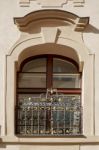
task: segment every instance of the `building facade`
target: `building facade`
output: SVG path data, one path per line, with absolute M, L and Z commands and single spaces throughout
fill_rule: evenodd
M 96 0 L 53 0 L 18 0 L 14 1 L 10 0 L 0 2 L 0 21 L 1 19 L 0 30 L 1 35 L 0 42 L 0 90 L 0 150 L 20 150 L 45 149 L 52 150 L 56 149 L 67 150 L 90 150 L 92 149 L 99 150 L 99 99 L 98 101 L 99 94 L 98 90 L 99 86 L 99 68 L 98 70 L 99 62 L 99 43 L 99 7 L 98 9 L 99 2 Z

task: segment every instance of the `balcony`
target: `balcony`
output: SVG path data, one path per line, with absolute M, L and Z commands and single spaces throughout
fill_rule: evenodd
M 53 92 L 49 94 L 49 91 L 47 91 L 47 94 L 33 95 L 26 96 L 20 97 L 18 103 L 16 107 L 16 118 L 17 116 L 16 125 L 16 133 L 17 135 L 28 136 L 72 136 L 81 135 L 82 133 L 82 109 L 81 105 L 80 96 L 79 94 L 73 95 L 60 94 L 56 92 Z

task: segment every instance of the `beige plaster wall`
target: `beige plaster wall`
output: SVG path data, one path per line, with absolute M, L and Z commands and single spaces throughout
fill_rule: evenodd
M 88 145 L 86 146 L 82 145 L 80 148 L 80 150 L 91 150 L 96 149 L 94 150 L 99 150 L 99 145 L 94 145 L 90 144 L 92 145 Z
M 0 115 L 1 135 L 5 137 L 6 132 L 5 123 L 6 125 L 7 118 L 5 117 L 6 109 L 6 105 L 5 103 L 7 90 L 6 87 L 6 56 L 11 50 L 14 44 L 19 40 L 20 36 L 26 36 L 23 34 L 21 34 L 17 27 L 14 23 L 13 18 L 16 17 L 22 17 L 27 14 L 36 10 L 42 10 L 47 8 L 43 8 L 35 1 L 31 1 L 31 3 L 29 7 L 20 7 L 19 2 L 19 0 L 2 0 L 4 1 L 0 1 L 0 36 L 1 34 L 0 43 Z M 84 17 L 89 16 L 90 18 L 90 24 L 86 29 L 83 34 L 83 41 L 86 47 L 90 51 L 90 55 L 95 54 L 95 66 L 93 66 L 94 70 L 94 74 L 93 77 L 95 77 L 94 82 L 95 82 L 95 86 L 94 91 L 95 89 L 95 95 L 93 95 L 94 104 L 94 111 L 92 108 L 92 115 L 94 112 L 94 119 L 93 117 L 94 122 L 92 121 L 94 124 L 94 133 L 92 130 L 92 134 L 94 137 L 94 134 L 99 137 L 99 66 L 99 16 L 99 1 L 97 0 L 85 0 L 85 2 L 84 7 L 74 7 L 71 2 L 68 3 L 59 8 L 55 7 L 52 8 L 56 9 L 68 11 L 80 16 L 80 17 Z M 82 145 L 79 149 L 79 146 L 74 146 L 70 147 L 64 146 L 57 147 L 51 146 L 53 147 L 35 146 L 29 146 L 31 147 L 25 146 L 8 145 L 6 146 L 1 146 L 0 150 L 8 149 L 6 150 L 10 150 L 14 149 L 17 150 L 26 149 L 30 148 L 30 150 L 33 148 L 34 150 L 34 148 L 38 150 L 39 148 L 53 150 L 54 148 L 63 150 L 65 149 L 72 150 L 74 149 L 89 150 L 93 149 L 98 150 L 99 146 L 97 145 L 90 145 L 84 146 Z M 93 85 L 94 84 L 90 85 L 90 83 L 89 82 L 88 88 Z M 88 120 L 87 116 L 85 116 L 86 120 L 87 121 Z M 61 39 L 57 42 L 61 43 Z M 42 27 L 42 31 L 44 34 L 44 31 Z M 88 77 L 87 75 L 86 79 L 86 81 Z M 92 140 L 95 142 L 95 139 Z M 90 95 L 86 95 L 89 96 L 90 98 Z M 12 106 L 10 107 L 13 107 L 13 103 Z M 42 43 L 44 42 L 43 40 Z M 84 110 L 87 111 L 89 110 Z M 93 123 L 92 126 L 93 128 Z M 86 123 L 87 126 L 87 122 Z
M 33 149 L 37 150 L 41 149 L 42 150 L 47 150 L 45 149 L 50 150 L 57 150 L 55 149 L 60 150 L 91 150 L 96 149 L 94 150 L 99 150 L 99 146 L 97 145 L 86 145 L 88 146 L 84 145 L 79 145 L 81 146 L 75 145 L 71 145 L 73 146 L 68 145 L 60 146 L 62 145 L 58 146 L 54 145 L 55 146 L 47 145 L 41 145 L 43 146 L 37 145 L 0 145 L 0 150 L 29 150 L 27 149 L 32 150 Z
M 49 145 L 1 145 L 0 150 L 6 150 L 4 149 L 9 150 L 29 150 L 27 149 L 31 150 L 35 149 L 36 150 L 42 149 L 40 150 L 47 150 L 45 149 L 50 150 L 56 150 L 54 149 L 59 150 L 79 150 L 79 146 L 78 145 L 66 146 L 67 145 L 61 146 L 62 145 L 58 146 L 54 145 L 55 146 Z
M 81 146 L 77 145 L 75 145 L 69 146 L 71 145 L 66 145 L 60 146 L 62 145 L 58 146 L 54 145 L 53 146 L 49 145 L 10 145 L 2 144 L 4 145 L 0 145 L 0 150 L 29 150 L 27 149 L 31 150 L 35 149 L 36 150 L 42 149 L 40 150 L 47 150 L 45 149 L 50 150 L 91 150 L 96 149 L 94 150 L 99 150 L 99 146 L 97 145 L 79 145 Z

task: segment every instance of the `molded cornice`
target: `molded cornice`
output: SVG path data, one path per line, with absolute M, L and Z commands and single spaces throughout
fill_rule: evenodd
M 73 25 L 74 26 L 74 30 L 77 31 L 84 31 L 84 30 L 87 25 L 88 23 L 89 25 L 89 17 L 80 17 L 72 13 L 60 10 L 41 10 L 37 11 L 30 13 L 23 17 L 14 18 L 14 23 L 18 26 L 19 30 L 24 30 L 24 28 L 28 27 L 30 23 L 37 22 L 35 21 L 43 20 L 41 21 L 45 20 L 46 23 L 46 20 L 51 20 L 49 19 L 53 20 L 51 19 L 56 20 L 60 20 L 64 22 L 68 22 L 68 23 Z

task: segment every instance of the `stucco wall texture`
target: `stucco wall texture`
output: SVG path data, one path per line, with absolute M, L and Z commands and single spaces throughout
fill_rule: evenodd
M 22 0 L 4 0 L 0 2 L 0 41 L 0 150 L 33 150 L 31 149 L 40 150 L 38 149 L 45 150 L 45 149 L 50 150 L 94 150 L 99 150 L 99 0 L 88 0 L 82 1 L 78 0 L 59 0 L 55 1 L 43 0 L 26 0 L 28 1 Z M 31 42 L 34 42 L 34 45 L 48 43 L 46 42 L 52 43 L 57 33 L 57 30 L 54 26 L 53 30 L 51 22 L 46 24 L 44 29 L 44 24 L 40 23 L 41 30 L 38 35 L 33 33 L 33 37 L 29 32 L 21 31 L 15 23 L 13 18 L 18 18 L 23 17 L 36 11 L 40 11 L 47 10 L 60 10 L 68 12 L 78 16 L 81 18 L 84 17 L 89 17 L 89 23 L 84 30 L 79 33 L 73 32 L 72 31 L 71 38 L 69 34 L 72 29 L 72 25 L 65 30 L 65 28 L 60 28 L 64 33 L 63 37 L 68 36 L 72 39 L 72 36 L 78 38 L 77 41 L 85 46 L 84 51 L 86 49 L 90 52 L 86 54 L 90 56 L 87 62 L 87 56 L 84 61 L 89 65 L 90 71 L 86 74 L 91 73 L 91 65 L 92 67 L 92 75 L 87 76 L 85 79 L 86 82 L 87 78 L 92 79 L 92 83 L 88 79 L 89 84 L 88 88 L 92 87 L 90 91 L 92 91 L 91 94 L 89 93 L 87 103 L 91 108 L 85 107 L 87 109 L 85 115 L 87 112 L 89 117 L 92 110 L 92 119 L 90 127 L 92 129 L 91 132 L 84 131 L 89 134 L 83 137 L 49 138 L 21 138 L 14 136 L 14 129 L 8 129 L 6 128 L 10 127 L 10 120 L 7 118 L 7 114 L 10 109 L 14 109 L 13 104 L 11 105 L 9 107 L 9 102 L 7 96 L 7 92 L 9 91 L 6 86 L 9 81 L 6 80 L 9 79 L 10 54 L 12 59 L 16 61 L 18 51 L 21 51 L 21 48 L 16 50 L 15 54 L 11 54 L 11 52 L 19 41 L 22 42 L 22 40 L 27 38 L 31 36 L 33 38 L 39 36 L 42 38 Z M 60 37 L 60 43 L 64 43 L 65 45 L 70 43 L 67 41 L 62 42 Z M 86 126 L 88 121 L 87 116 L 85 116 Z M 51 38 L 47 35 L 52 31 Z M 82 54 L 83 56 L 83 48 L 81 48 Z M 8 120 L 9 120 L 9 125 L 6 125 Z M 84 71 L 87 72 L 87 66 Z M 90 98 L 92 102 L 90 105 Z M 11 133 L 8 134 L 7 130 Z M 86 103 L 85 99 L 83 103 Z M 31 47 L 33 45 L 30 43 Z M 7 60 L 7 55 L 9 57 Z M 14 71 L 12 67 L 12 72 Z M 11 114 L 13 117 L 15 115 Z M 88 127 L 85 129 L 88 130 Z M 35 31 L 36 27 L 34 30 L 33 32 Z M 10 103 L 11 104 L 11 100 Z

